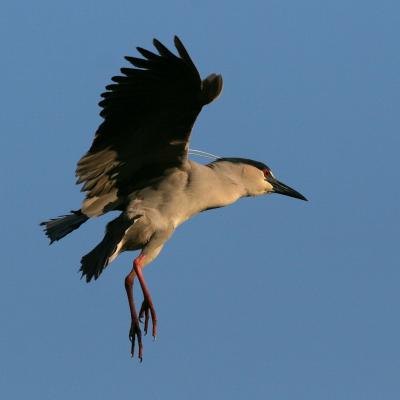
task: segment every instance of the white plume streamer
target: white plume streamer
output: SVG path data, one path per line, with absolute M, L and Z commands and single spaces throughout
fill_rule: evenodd
M 201 150 L 193 149 L 189 149 L 189 154 L 192 155 L 200 157 L 202 157 L 210 159 L 220 159 L 221 157 Z

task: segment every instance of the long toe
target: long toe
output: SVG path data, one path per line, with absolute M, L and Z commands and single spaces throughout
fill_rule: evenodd
M 157 318 L 156 314 L 155 309 L 152 303 L 151 303 L 146 300 L 144 300 L 141 307 L 139 315 L 139 320 L 142 322 L 143 315 L 145 318 L 144 327 L 144 331 L 146 335 L 148 331 L 148 326 L 150 317 L 151 315 L 152 325 L 152 335 L 155 339 L 157 332 Z
M 131 356 L 133 359 L 134 355 L 134 354 L 136 338 L 137 336 L 138 345 L 139 349 L 138 352 L 138 357 L 141 363 L 142 361 L 143 355 L 142 334 L 138 321 L 134 322 L 132 320 L 131 326 L 129 332 L 129 339 L 131 342 Z
M 157 318 L 156 313 L 154 307 L 150 309 L 151 313 L 152 323 L 153 327 L 152 334 L 153 338 L 155 339 L 157 335 Z

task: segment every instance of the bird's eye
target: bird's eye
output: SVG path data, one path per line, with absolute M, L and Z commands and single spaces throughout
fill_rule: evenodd
M 270 174 L 270 170 L 266 168 L 265 169 L 264 167 L 263 172 L 266 179 Z

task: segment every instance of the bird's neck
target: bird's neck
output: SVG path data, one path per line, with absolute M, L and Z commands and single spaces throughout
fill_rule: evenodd
M 197 200 L 200 210 L 205 210 L 213 208 L 223 207 L 233 203 L 242 197 L 247 196 L 248 193 L 242 182 L 240 168 L 233 168 L 226 165 L 213 165 L 212 167 L 194 163 L 192 163 L 193 194 Z

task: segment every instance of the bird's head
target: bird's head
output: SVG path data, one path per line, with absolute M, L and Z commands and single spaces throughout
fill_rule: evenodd
M 247 196 L 255 196 L 273 193 L 277 193 L 306 201 L 308 200 L 300 193 L 276 179 L 270 168 L 266 165 L 264 163 L 248 159 L 240 158 L 221 158 L 216 161 L 219 162 L 224 162 L 231 163 L 235 170 L 240 171 L 240 180 L 247 192 Z

